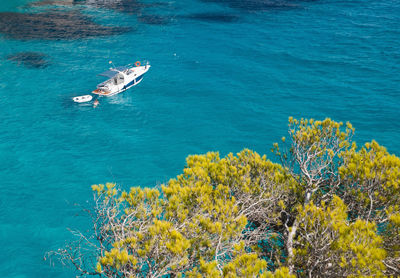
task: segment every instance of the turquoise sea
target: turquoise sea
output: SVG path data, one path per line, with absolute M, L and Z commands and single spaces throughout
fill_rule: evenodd
M 87 230 L 90 226 L 89 220 L 76 204 L 89 205 L 92 198 L 90 186 L 97 183 L 115 182 L 125 189 L 131 186 L 153 186 L 167 181 L 181 172 L 187 155 L 215 151 L 225 154 L 249 148 L 273 158 L 270 150 L 271 144 L 287 134 L 287 117 L 332 118 L 339 121 L 350 121 L 356 128 L 355 140 L 360 144 L 375 139 L 392 153 L 400 156 L 400 2 L 395 0 L 316 1 L 284 0 L 189 0 L 184 1 L 88 0 L 43 1 L 13 0 L 0 2 L 0 244 L 0 277 L 74 277 L 71 270 L 43 260 L 44 253 L 62 246 L 71 236 L 66 227 Z M 71 97 L 88 93 L 103 80 L 96 75 L 108 69 L 110 59 L 117 66 L 143 59 L 150 60 L 152 67 L 140 85 L 117 96 L 101 99 L 98 108 L 73 103 Z

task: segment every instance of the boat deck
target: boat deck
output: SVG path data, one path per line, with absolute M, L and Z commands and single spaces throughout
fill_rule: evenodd
M 101 95 L 102 95 L 106 96 L 111 94 L 111 91 L 106 91 L 101 89 L 97 89 L 91 92 L 94 94 Z

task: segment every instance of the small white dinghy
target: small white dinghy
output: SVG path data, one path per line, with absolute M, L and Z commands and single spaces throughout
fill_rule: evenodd
M 74 102 L 81 103 L 88 102 L 92 100 L 94 98 L 90 95 L 82 95 L 84 96 L 79 96 L 72 98 Z

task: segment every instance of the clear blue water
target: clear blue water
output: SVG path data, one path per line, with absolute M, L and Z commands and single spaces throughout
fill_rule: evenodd
M 43 259 L 44 252 L 60 247 L 70 236 L 65 227 L 88 229 L 90 224 L 75 203 L 87 204 L 92 195 L 89 185 L 114 181 L 124 188 L 131 186 L 153 186 L 167 181 L 181 172 L 187 155 L 215 150 L 224 154 L 249 148 L 268 155 L 271 144 L 286 134 L 288 116 L 321 118 L 330 117 L 339 121 L 351 121 L 356 128 L 356 139 L 359 144 L 374 138 L 391 152 L 400 155 L 400 76 L 400 2 L 383 0 L 333 1 L 288 1 L 293 7 L 267 7 L 262 0 L 247 0 L 245 5 L 237 5 L 237 1 L 205 1 L 187 0 L 144 8 L 138 13 L 126 6 L 126 10 L 80 5 L 60 7 L 65 11 L 79 10 L 86 15 L 92 16 L 98 24 L 133 27 L 131 32 L 116 35 L 81 39 L 31 40 L 0 33 L 0 246 L 0 277 L 72 277 L 73 272 L 58 265 L 51 267 Z M 71 103 L 71 97 L 88 93 L 102 80 L 96 74 L 107 69 L 109 60 L 120 66 L 140 59 L 150 59 L 152 67 L 140 85 L 118 96 L 101 100 L 99 108 Z M 49 63 L 47 67 L 31 67 L 5 58 L 20 52 L 37 52 L 45 54 Z M 28 6 L 28 0 L 0 2 L 0 21 L 9 12 L 32 13 L 50 8 Z

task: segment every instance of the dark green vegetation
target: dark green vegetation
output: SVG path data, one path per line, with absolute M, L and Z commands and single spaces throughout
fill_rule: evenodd
M 160 188 L 131 188 L 129 192 L 119 191 L 114 184 L 94 185 L 93 189 L 96 193 L 94 209 L 91 214 L 94 225 L 94 233 L 88 236 L 78 234 L 78 241 L 53 253 L 66 263 L 72 263 L 81 273 L 113 277 L 177 277 L 288 277 L 292 275 L 302 277 L 364 277 L 400 275 L 400 158 L 390 154 L 375 141 L 358 148 L 351 140 L 354 130 L 348 122 L 346 126 L 328 119 L 323 121 L 299 120 L 289 118 L 289 138 L 282 138 L 282 145 L 274 144 L 273 151 L 281 160 L 280 164 L 274 163 L 250 150 L 244 150 L 236 155 L 230 154 L 223 158 L 217 153 L 189 156 L 183 173 Z

